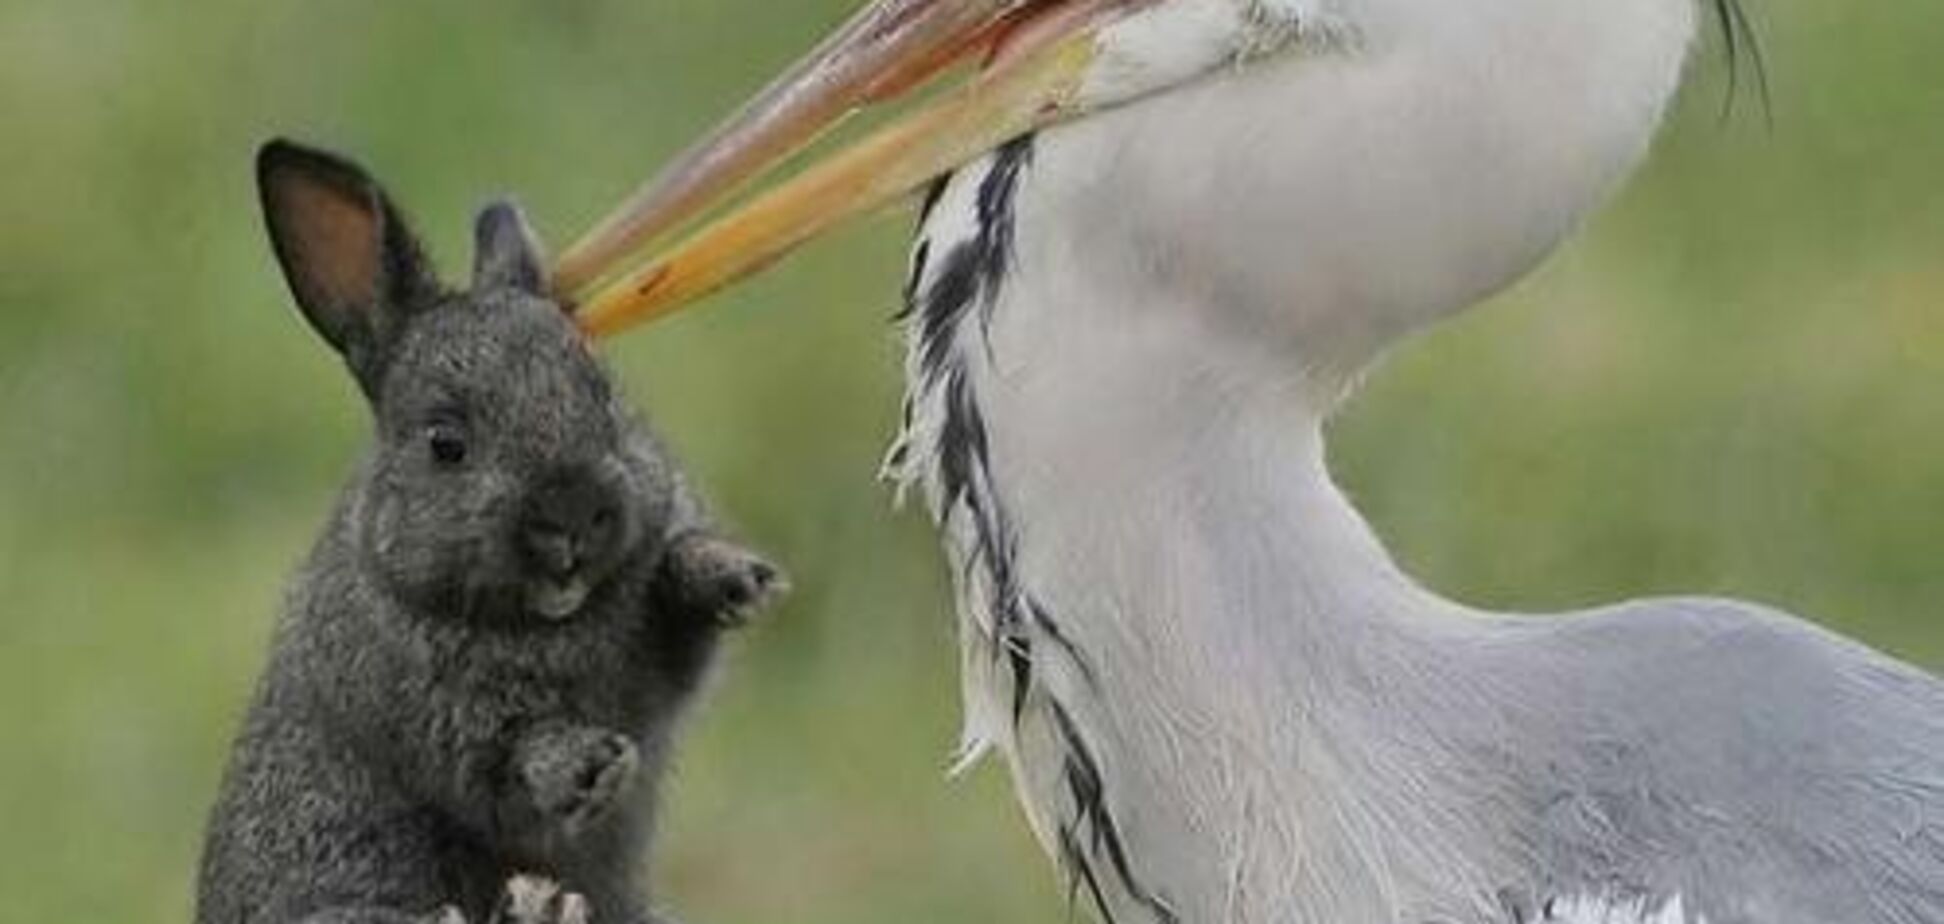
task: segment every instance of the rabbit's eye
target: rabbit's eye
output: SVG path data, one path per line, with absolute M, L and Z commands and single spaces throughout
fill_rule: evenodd
M 435 462 L 447 466 L 454 466 L 464 462 L 468 453 L 468 444 L 462 428 L 455 424 L 447 422 L 433 423 L 427 430 L 426 439 L 431 455 Z

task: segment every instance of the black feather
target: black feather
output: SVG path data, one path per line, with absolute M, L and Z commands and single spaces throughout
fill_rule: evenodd
M 1739 0 L 1714 0 L 1715 21 L 1721 35 L 1728 68 L 1728 84 L 1722 107 L 1721 117 L 1724 121 L 1732 117 L 1742 89 L 1744 61 L 1751 70 L 1758 99 L 1766 124 L 1773 125 L 1773 104 L 1768 73 L 1767 58 L 1753 21 Z
M 915 250 L 903 319 L 913 327 L 918 369 L 913 393 L 937 397 L 940 420 L 933 448 L 941 524 L 964 522 L 972 542 L 961 563 L 966 578 L 983 577 L 991 588 L 991 618 L 997 652 L 1011 680 L 1013 720 L 1020 722 L 1035 686 L 1035 639 L 1050 639 L 1093 684 L 1093 667 L 1059 625 L 1052 610 L 1025 590 L 1017 569 L 1017 539 L 1012 521 L 992 486 L 989 432 L 960 334 L 975 320 L 988 335 L 993 311 L 1014 261 L 1015 201 L 1021 176 L 1032 160 L 1034 138 L 1025 136 L 998 149 L 977 190 L 974 234 L 940 254 L 941 241 L 928 240 Z M 1058 828 L 1058 848 L 1075 894 L 1083 887 L 1108 923 L 1114 924 L 1103 873 L 1159 924 L 1179 924 L 1171 907 L 1137 877 L 1119 824 L 1110 811 L 1101 768 L 1063 704 L 1042 689 L 1064 753 L 1062 775 L 1074 814 Z M 923 211 L 929 217 L 941 201 L 945 185 L 940 182 L 928 194 Z M 906 430 L 914 423 L 907 408 Z

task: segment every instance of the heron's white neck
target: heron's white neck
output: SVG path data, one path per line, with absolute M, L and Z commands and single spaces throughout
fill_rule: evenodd
M 1046 776 L 1070 766 L 1077 737 L 1103 771 L 1120 834 L 1137 847 L 1143 869 L 1168 869 L 1170 882 L 1229 882 L 1265 909 L 1330 899 L 1329 880 L 1365 889 L 1372 908 L 1392 899 L 1385 869 L 1412 867 L 1379 855 L 1323 856 L 1399 843 L 1447 857 L 1427 840 L 1360 838 L 1340 827 L 1365 823 L 1358 782 L 1422 762 L 1382 752 L 1390 698 L 1436 689 L 1435 680 L 1441 642 L 1475 627 L 1457 607 L 1417 587 L 1399 570 L 1327 475 L 1322 429 L 1330 398 L 1278 363 L 1279 354 L 1245 338 L 1211 338 L 1193 313 L 1128 292 L 1084 301 L 1040 302 L 1029 243 L 1022 239 L 1017 297 L 1002 293 L 989 332 L 969 324 L 958 358 L 984 427 L 984 507 L 998 511 L 1007 535 L 997 547 L 947 517 L 967 612 L 968 735 L 1003 747 L 1029 796 L 1028 810 L 1049 846 L 1086 815 L 1062 794 L 1076 787 Z M 994 556 L 1032 608 L 1033 621 L 995 636 Z M 1030 688 L 1022 693 L 1006 659 L 1012 645 L 1030 653 Z M 1205 913 L 1215 897 L 1171 895 Z M 1193 919 L 1267 920 L 1227 912 Z M 1060 305 L 1033 317 L 1029 305 Z
M 1024 563 L 1031 574 L 1086 574 L 1090 599 L 1125 597 L 1116 605 L 1208 607 L 1210 613 L 1274 613 L 1269 619 L 1313 638 L 1340 624 L 1365 622 L 1423 599 L 1332 482 L 1326 468 L 1323 426 L 1333 395 L 1317 394 L 1301 376 L 1275 367 L 1280 357 L 1243 340 L 1219 349 L 1181 313 L 1158 309 L 1144 316 L 1131 293 L 1110 301 L 1116 318 L 1099 326 L 1048 334 L 1049 321 L 998 326 L 980 395 L 990 426 L 992 478 L 1013 518 Z
M 1187 921 L 1390 920 L 1403 907 L 1435 919 L 1471 917 L 1412 903 L 1426 895 L 1488 897 L 1489 889 L 1431 889 L 1392 870 L 1448 870 L 1458 880 L 1485 857 L 1433 804 L 1358 803 L 1382 779 L 1392 793 L 1412 791 L 1441 766 L 1439 730 L 1409 727 L 1429 699 L 1450 693 L 1442 660 L 1480 624 L 1403 575 L 1328 477 L 1322 432 L 1336 399 L 1385 346 L 1506 286 L 1543 257 L 1640 157 L 1677 80 L 1694 21 L 1689 1 L 1389 0 L 1371 4 L 1367 47 L 1251 67 L 1047 133 L 1026 157 L 1016 148 L 962 172 L 944 189 L 919 248 L 905 473 L 923 475 L 960 575 L 969 739 L 1005 749 L 1040 834 L 1070 864 L 1130 861 L 1118 904 L 1144 906 L 1142 877 L 1158 872 Z M 1098 834 L 1113 815 L 1110 849 L 1063 846 L 1069 834 Z
M 1149 676 L 1175 671 L 1202 688 L 1182 695 L 1221 695 L 1206 678 L 1245 674 L 1255 681 L 1286 684 L 1290 696 L 1336 669 L 1353 667 L 1371 650 L 1372 634 L 1402 632 L 1455 610 L 1411 582 L 1392 560 L 1328 475 L 1322 426 L 1336 395 L 1320 391 L 1276 350 L 1246 338 L 1213 338 L 1198 317 L 1171 304 L 1142 304 L 1171 294 L 1120 292 L 1114 298 L 1058 301 L 1060 318 L 996 319 L 976 387 L 990 433 L 989 475 L 1015 534 L 1019 572 L 1051 611 L 1087 609 L 1084 632 L 1119 634 L 1112 645 L 1149 647 L 1158 662 L 1136 668 Z M 1033 295 L 1032 257 L 1024 257 L 1018 276 L 1022 300 Z M 1033 302 L 1001 300 L 1023 312 Z

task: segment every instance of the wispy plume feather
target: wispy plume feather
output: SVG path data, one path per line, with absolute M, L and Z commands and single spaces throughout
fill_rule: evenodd
M 1773 125 L 1773 109 L 1769 83 L 1767 59 L 1753 21 L 1739 0 L 1714 0 L 1715 19 L 1721 34 L 1728 67 L 1728 84 L 1723 103 L 1721 117 L 1724 122 L 1733 116 L 1744 85 L 1744 68 L 1751 72 L 1752 81 L 1762 111 L 1765 124 Z

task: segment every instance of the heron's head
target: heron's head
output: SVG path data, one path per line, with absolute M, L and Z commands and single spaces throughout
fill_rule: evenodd
M 1250 240 L 1288 240 L 1275 215 L 1394 221 L 1408 196 L 1496 187 L 1436 170 L 1400 122 L 1440 128 L 1446 163 L 1498 177 L 1522 173 L 1539 189 L 1553 169 L 1573 174 L 1554 202 L 1538 202 L 1505 271 L 1490 268 L 1472 288 L 1486 288 L 1542 251 L 1638 156 L 1676 82 L 1695 21 L 1693 0 L 875 0 L 567 251 L 556 268 L 555 288 L 601 334 L 668 312 L 767 265 L 847 218 L 877 209 L 1023 134 L 1064 126 L 1056 135 L 1096 138 L 1072 171 L 1101 181 L 1067 184 L 1117 210 L 1116 223 L 1138 233 L 1145 214 L 1183 239 L 1206 225 L 1242 228 Z M 954 75 L 961 82 L 731 210 L 724 205 L 853 113 L 906 96 Z M 1731 0 L 1704 0 L 1731 30 L 1745 25 Z M 1424 232 L 1463 238 L 1432 215 Z M 1454 222 L 1475 216 L 1470 202 L 1447 211 Z M 1368 168 L 1366 183 L 1344 183 L 1359 166 Z M 1062 214 L 1087 215 L 1090 203 L 1080 202 Z M 1233 240 L 1204 235 L 1213 249 Z

